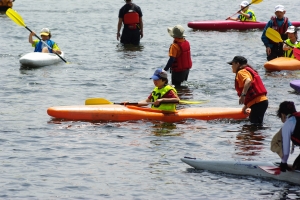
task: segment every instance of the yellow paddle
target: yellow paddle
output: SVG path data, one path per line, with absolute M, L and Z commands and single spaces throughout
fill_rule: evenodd
M 6 15 L 13 21 L 20 26 L 21 26 L 25 27 L 28 31 L 32 32 L 26 25 L 23 20 L 21 16 L 14 10 L 10 8 L 8 8 L 6 12 Z M 36 35 L 35 35 L 39 40 L 45 44 L 48 48 L 52 49 L 49 45 L 42 40 L 41 39 L 41 38 Z M 69 63 L 63 58 L 59 55 L 60 54 L 55 53 L 58 57 L 62 59 L 65 63 Z
M 250 4 L 247 5 L 250 6 L 252 4 L 258 4 L 262 2 L 264 0 L 252 0 Z M 244 9 L 241 9 L 234 14 L 226 19 L 226 20 L 232 17 Z
M 109 100 L 102 98 L 88 98 L 90 99 L 86 99 L 85 104 L 86 105 L 94 105 L 111 104 L 118 104 L 122 105 L 125 103 L 114 103 L 109 101 Z M 209 101 L 193 101 L 181 100 L 180 99 L 179 104 L 199 104 L 206 103 Z M 138 105 L 138 102 L 134 103 L 126 103 L 126 105 Z M 149 104 L 153 104 L 153 102 L 148 102 Z
M 293 53 L 295 57 L 299 60 L 300 60 L 300 49 L 292 47 L 292 46 L 288 44 L 284 41 L 282 39 L 280 33 L 275 30 L 269 27 L 266 31 L 266 37 L 268 37 L 268 38 L 276 43 L 282 43 L 280 42 L 284 43 L 289 46 L 293 48 Z

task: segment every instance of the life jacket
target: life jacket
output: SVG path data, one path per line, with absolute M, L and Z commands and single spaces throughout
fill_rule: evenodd
M 41 41 L 39 41 L 36 45 L 34 52 L 42 52 L 42 50 L 43 42 Z M 48 48 L 49 53 L 52 53 L 52 49 L 49 48 L 50 47 L 53 48 L 53 46 L 55 43 L 55 42 L 51 40 L 46 40 L 48 41 L 43 41 L 49 46 Z
M 138 20 L 140 19 L 139 15 L 134 9 L 134 4 L 132 4 L 132 8 L 125 14 L 123 19 L 123 23 L 128 26 L 129 29 L 136 29 L 137 25 L 140 21 Z
M 156 86 L 152 92 L 152 97 L 151 102 L 155 102 L 158 99 L 162 98 L 165 94 L 171 90 L 173 90 L 177 95 L 177 93 L 176 89 L 169 85 L 167 85 L 160 89 L 157 87 Z M 176 104 L 174 103 L 162 103 L 158 106 L 153 105 L 151 106 L 153 109 L 157 109 L 167 111 L 175 111 L 176 109 Z
M 245 67 L 246 70 L 250 72 L 253 78 L 253 79 L 251 82 L 251 84 L 246 94 L 244 104 L 246 105 L 252 100 L 259 96 L 268 94 L 267 93 L 267 91 L 260 77 L 256 71 L 249 67 Z M 235 78 L 235 88 L 239 97 L 240 97 L 243 90 L 243 88 L 239 88 L 239 86 L 237 81 Z
M 294 145 L 300 146 L 300 112 L 296 112 L 292 114 L 293 117 L 294 115 L 296 119 L 296 123 L 294 131 L 292 135 L 291 134 L 291 139 Z
M 9 0 L 0 0 L 0 7 L 7 7 L 11 8 L 12 6 L 12 2 Z
M 244 15 L 239 15 L 240 22 L 241 21 L 256 21 L 256 17 L 254 12 L 251 10 L 249 9 L 245 12 L 243 13 L 249 13 L 249 11 L 252 15 L 252 18 L 247 19 Z
M 298 41 L 297 40 L 296 44 L 294 44 L 289 40 L 291 39 L 288 39 L 284 42 L 287 44 L 292 47 L 294 47 L 299 48 L 300 46 L 300 42 Z M 284 52 L 284 57 L 294 58 L 293 49 L 285 51 Z
M 284 17 L 284 21 L 283 24 L 279 27 L 276 19 L 277 19 L 276 17 L 272 16 L 271 19 L 273 23 L 272 22 L 272 27 L 270 28 L 272 28 L 278 32 L 280 33 L 278 34 L 280 34 L 283 41 L 287 39 L 288 39 L 287 33 L 286 35 L 285 33 L 288 28 L 288 18 L 286 17 Z M 274 43 L 271 39 L 270 42 L 274 44 L 275 42 Z
M 191 68 L 192 66 L 191 54 L 190 49 L 190 45 L 188 41 L 186 39 L 184 42 L 180 42 L 174 41 L 174 43 L 178 44 L 181 50 L 181 54 L 177 57 L 176 57 L 174 62 L 173 62 L 171 70 L 175 72 L 178 72 L 187 70 Z

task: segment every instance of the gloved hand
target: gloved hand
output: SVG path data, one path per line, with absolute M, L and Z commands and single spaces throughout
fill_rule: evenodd
M 280 166 L 281 173 L 282 172 L 286 172 L 286 170 L 290 171 L 291 170 L 290 167 L 288 167 L 287 163 L 282 163 L 281 161 Z
M 165 71 L 167 72 L 169 69 L 170 68 L 165 67 L 164 70 Z

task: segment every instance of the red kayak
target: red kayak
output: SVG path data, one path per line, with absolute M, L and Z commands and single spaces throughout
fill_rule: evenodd
M 227 20 L 212 20 L 210 21 L 197 21 L 189 22 L 188 25 L 189 28 L 204 30 L 222 30 L 235 29 L 239 30 L 256 29 L 264 29 L 267 23 L 268 22 L 246 22 Z M 300 26 L 300 21 L 296 21 L 291 23 L 295 26 Z

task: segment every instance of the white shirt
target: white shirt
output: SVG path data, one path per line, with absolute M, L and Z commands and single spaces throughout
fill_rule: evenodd
M 292 117 L 287 118 L 284 124 L 283 123 L 282 132 L 282 144 L 283 152 L 282 163 L 287 163 L 288 158 L 289 158 L 290 151 L 291 135 L 293 134 L 295 127 L 296 123 L 296 119 L 293 115 Z

